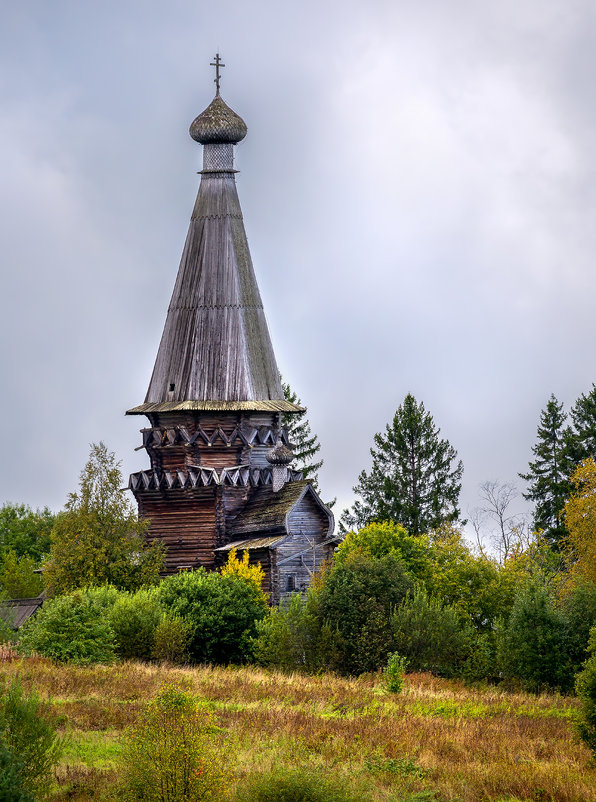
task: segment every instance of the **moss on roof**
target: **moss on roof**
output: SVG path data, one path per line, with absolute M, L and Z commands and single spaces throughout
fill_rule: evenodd
M 313 495 L 313 502 L 321 504 L 323 509 L 327 509 L 320 500 L 308 479 L 287 483 L 278 492 L 274 493 L 271 485 L 256 488 L 250 497 L 248 502 L 244 508 L 230 524 L 229 531 L 234 537 L 258 532 L 283 533 L 287 532 L 286 525 L 287 515 L 309 488 Z

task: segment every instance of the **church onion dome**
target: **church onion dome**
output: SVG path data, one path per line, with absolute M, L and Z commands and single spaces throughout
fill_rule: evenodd
M 247 134 L 247 127 L 243 119 L 238 115 L 217 95 L 206 109 L 194 119 L 189 129 L 190 135 L 194 140 L 204 145 L 214 143 L 238 144 Z
M 272 465 L 280 465 L 284 466 L 289 464 L 293 460 L 294 456 L 293 452 L 279 439 L 275 445 L 266 453 L 266 460 Z

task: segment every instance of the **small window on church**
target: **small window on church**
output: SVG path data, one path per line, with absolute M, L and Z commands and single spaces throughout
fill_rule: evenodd
M 175 383 L 170 383 L 169 386 L 169 391 L 172 392 L 174 391 L 175 387 Z
M 296 588 L 296 579 L 295 575 L 288 575 L 287 580 L 287 591 L 290 592 L 295 590 Z

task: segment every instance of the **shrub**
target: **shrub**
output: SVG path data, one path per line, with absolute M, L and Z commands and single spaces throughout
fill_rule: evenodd
M 150 588 L 140 590 L 134 593 L 128 592 L 121 592 L 112 607 L 109 614 L 109 620 L 116 639 L 116 651 L 121 658 L 142 658 L 149 659 L 152 654 L 155 638 L 155 632 L 162 616 L 158 593 L 156 589 Z
M 555 608 L 547 590 L 540 584 L 533 582 L 521 590 L 515 600 L 509 620 L 500 634 L 498 645 L 498 661 L 504 677 L 521 680 L 529 690 L 537 692 L 546 686 L 567 690 L 571 686 L 572 676 L 567 646 L 567 631 L 565 619 Z
M 413 670 L 423 670 L 446 676 L 452 676 L 458 672 L 467 655 L 471 635 L 469 626 L 464 624 L 452 608 L 442 605 L 439 600 L 428 596 L 422 588 L 408 596 L 392 615 L 390 623 L 393 647 L 408 660 L 409 667 Z
M 152 658 L 156 660 L 179 664 L 187 661 L 189 656 L 188 647 L 193 628 L 182 618 L 176 614 L 167 615 L 162 613 L 161 618 L 155 630 Z
M 401 693 L 404 683 L 405 672 L 407 664 L 407 658 L 401 656 L 396 652 L 389 654 L 387 665 L 384 672 L 385 678 L 385 686 L 388 691 L 392 693 Z
M 101 609 L 108 616 L 114 605 L 120 596 L 121 591 L 113 585 L 109 584 L 104 584 L 99 586 L 95 586 L 87 587 L 80 593 L 90 600 L 93 605 Z
M 596 627 L 593 627 L 590 634 L 589 650 L 590 656 L 585 663 L 583 669 L 576 678 L 576 692 L 581 702 L 581 712 L 576 725 L 579 736 L 593 752 L 596 758 Z
M 166 611 L 181 616 L 191 627 L 189 650 L 191 657 L 198 662 L 213 662 L 220 663 L 243 662 L 252 657 L 252 644 L 256 631 L 256 622 L 267 614 L 267 606 L 263 593 L 254 583 L 236 575 L 223 576 L 217 573 L 208 573 L 203 569 L 187 572 L 165 578 L 158 588 L 161 602 Z
M 147 802 L 182 802 L 186 800 L 200 800 L 221 799 L 225 784 L 224 774 L 220 766 L 221 758 L 215 743 L 218 730 L 209 711 L 199 705 L 194 697 L 173 686 L 167 686 L 151 701 L 139 724 L 125 735 L 122 754 L 123 766 L 123 795 L 125 799 Z
M 26 695 L 19 681 L 15 679 L 4 691 L 0 699 L 0 742 L 4 748 L 0 758 L 9 777 L 15 774 L 21 786 L 23 800 L 42 795 L 46 792 L 50 783 L 52 768 L 59 758 L 63 743 L 56 733 L 57 719 L 52 714 L 48 705 L 41 702 L 36 694 Z M 12 796 L 0 796 L 0 799 L 13 800 Z M 12 754 L 12 759 L 5 752 Z
M 388 623 L 392 609 L 402 601 L 408 591 L 413 588 L 413 582 L 403 562 L 392 553 L 379 559 L 354 552 L 333 567 L 324 578 L 320 590 L 320 617 L 326 622 L 334 636 L 335 656 L 331 658 L 330 667 L 344 673 L 357 673 L 376 670 L 384 665 L 391 647 L 391 635 Z
M 108 663 L 115 659 L 115 640 L 113 630 L 106 619 L 105 610 L 89 596 L 82 592 L 77 592 L 47 601 L 34 618 L 29 619 L 22 628 L 19 648 L 26 653 L 36 652 L 44 656 L 63 662 L 71 662 L 80 664 L 97 662 Z
M 573 585 L 564 592 L 561 604 L 561 611 L 566 621 L 568 634 L 568 652 L 574 673 L 580 672 L 583 662 L 588 658 L 588 647 L 591 629 L 596 623 L 596 583 L 588 580 L 578 579 Z
M 8 748 L 1 739 L 0 741 L 0 800 L 7 802 L 35 802 L 34 797 L 25 791 L 23 788 L 21 776 L 23 767 L 23 763 Z
M 359 802 L 366 797 L 360 792 L 350 790 L 347 782 L 337 778 L 325 777 L 320 771 L 309 768 L 298 768 L 290 769 L 279 767 L 269 773 L 258 776 L 237 794 L 238 802 Z
M 318 601 L 316 591 L 310 588 L 305 597 L 294 593 L 286 604 L 271 609 L 269 615 L 257 623 L 257 635 L 254 645 L 255 656 L 262 665 L 271 666 L 285 670 L 301 670 L 314 671 L 322 666 L 321 643 L 321 624 L 318 614 Z

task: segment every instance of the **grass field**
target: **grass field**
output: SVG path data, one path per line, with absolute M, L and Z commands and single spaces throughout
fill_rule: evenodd
M 120 735 L 163 684 L 174 683 L 198 695 L 210 707 L 224 733 L 221 754 L 230 776 L 230 795 L 251 776 L 277 766 L 304 766 L 349 777 L 362 790 L 362 800 L 426 800 L 566 802 L 593 802 L 596 798 L 596 768 L 591 764 L 589 751 L 574 738 L 572 723 L 579 703 L 573 698 L 550 695 L 535 696 L 492 688 L 471 689 L 460 683 L 421 674 L 407 675 L 403 693 L 395 697 L 384 691 L 380 677 L 365 677 L 349 680 L 327 675 L 312 677 L 282 674 L 254 668 L 197 668 L 179 669 L 134 663 L 111 666 L 69 667 L 34 658 L 1 663 L 0 673 L 8 678 L 18 675 L 26 689 L 35 689 L 65 717 L 63 727 L 67 740 L 52 800 L 112 799 L 118 772 Z

